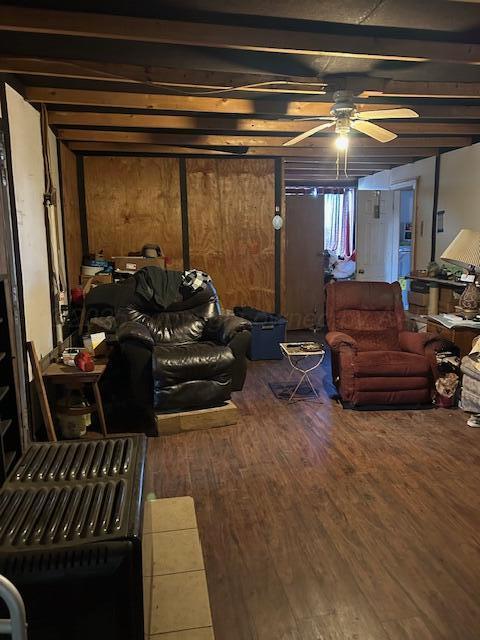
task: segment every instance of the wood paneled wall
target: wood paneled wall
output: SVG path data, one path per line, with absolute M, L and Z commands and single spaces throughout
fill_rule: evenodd
M 90 252 L 103 249 L 106 256 L 125 255 L 147 243 L 158 243 L 172 260 L 171 269 L 183 269 L 183 245 L 189 244 L 190 267 L 202 269 L 210 274 L 218 291 L 222 306 L 229 309 L 236 305 L 248 305 L 270 310 L 275 309 L 275 233 L 271 222 L 275 209 L 275 160 L 251 159 L 186 159 L 186 194 L 181 195 L 180 174 L 180 161 L 176 158 L 84 156 L 85 213 Z M 69 256 L 69 261 L 80 260 L 77 256 Z M 184 237 L 188 221 L 188 237 Z
M 60 152 L 63 219 L 65 247 L 64 246 L 69 288 L 78 285 L 80 281 L 81 264 L 83 255 L 79 200 L 79 195 L 77 171 L 77 161 L 76 157 L 67 147 L 64 143 L 60 143 Z
M 178 160 L 174 158 L 132 157 L 84 157 L 84 174 L 89 248 L 91 252 L 103 249 L 106 256 L 127 255 L 129 251 L 141 249 L 144 244 L 150 243 L 159 244 L 165 253 L 172 261 L 172 268 L 183 268 L 182 249 L 182 227 Z
M 200 268 L 210 274 L 218 291 L 223 308 L 231 308 L 236 305 L 248 305 L 273 311 L 275 306 L 274 230 L 271 222 L 275 209 L 275 168 L 273 160 L 251 159 L 187 159 L 187 175 L 190 260 L 191 266 Z

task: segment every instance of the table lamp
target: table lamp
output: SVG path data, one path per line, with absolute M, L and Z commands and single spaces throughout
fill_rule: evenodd
M 445 261 L 459 266 L 468 271 L 468 274 L 471 276 L 455 310 L 458 314 L 468 319 L 474 318 L 479 312 L 480 294 L 475 283 L 476 274 L 480 271 L 480 231 L 476 231 L 471 229 L 462 229 L 453 241 L 442 254 L 441 259 Z

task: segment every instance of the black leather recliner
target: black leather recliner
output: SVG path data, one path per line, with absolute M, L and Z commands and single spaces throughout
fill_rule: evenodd
M 242 390 L 246 374 L 246 355 L 250 342 L 250 323 L 240 318 L 220 315 L 217 293 L 210 283 L 206 288 L 173 303 L 164 310 L 147 309 L 137 301 L 118 311 L 117 318 L 119 327 L 117 333 L 123 356 L 128 365 L 131 392 L 136 403 L 146 407 L 152 407 L 158 411 L 178 410 L 209 407 L 218 405 L 229 399 L 231 392 Z

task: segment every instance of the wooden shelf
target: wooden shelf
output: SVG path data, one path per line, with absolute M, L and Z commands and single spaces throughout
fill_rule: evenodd
M 8 385 L 6 386 L 0 387 L 0 402 L 5 397 L 9 390 L 9 386 Z
M 0 421 L 0 438 L 3 438 L 5 434 L 8 430 L 12 423 L 12 419 L 5 419 L 7 420 Z

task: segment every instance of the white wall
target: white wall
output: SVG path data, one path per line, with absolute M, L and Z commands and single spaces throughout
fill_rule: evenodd
M 394 188 L 396 184 L 411 180 L 417 179 L 416 199 L 417 217 L 417 233 L 415 251 L 417 268 L 425 268 L 430 261 L 431 243 L 431 233 L 434 187 L 435 157 L 420 160 L 416 162 L 396 167 L 390 170 L 383 171 L 364 178 L 360 178 L 358 188 L 370 190 L 382 190 Z
M 436 242 L 436 260 L 440 263 L 440 256 L 462 228 L 480 229 L 480 143 L 441 154 L 438 201 L 437 211 L 445 210 L 444 225 L 444 232 L 437 233 Z M 425 268 L 430 260 L 431 231 L 434 187 L 435 158 L 432 157 L 368 176 L 359 180 L 359 189 L 374 189 L 381 190 L 393 188 L 396 183 L 418 177 L 417 196 L 417 223 L 418 227 L 416 248 L 417 268 Z
M 436 257 L 438 262 L 442 253 L 454 238 L 460 229 L 465 228 L 480 230 L 480 143 L 442 154 L 441 159 L 438 204 L 438 210 L 444 210 L 444 233 L 437 233 L 437 248 Z
M 39 357 L 48 353 L 53 347 L 46 231 L 43 202 L 44 186 L 44 175 L 40 125 L 40 114 L 15 91 L 7 85 L 6 90 L 12 157 L 12 168 L 18 225 L 20 259 L 21 263 L 27 340 L 34 340 Z M 54 171 L 58 180 L 58 167 Z M 52 156 L 54 166 L 56 161 Z

